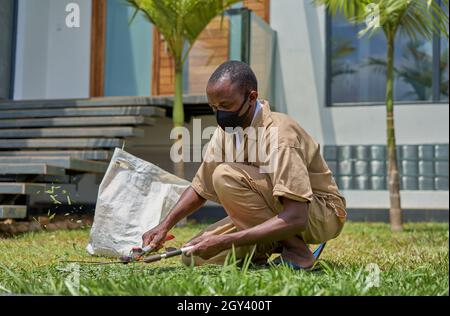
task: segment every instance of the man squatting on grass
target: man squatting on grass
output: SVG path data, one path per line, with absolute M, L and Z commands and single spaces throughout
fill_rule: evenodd
M 160 224 L 143 235 L 144 246 L 150 245 L 161 248 L 166 235 L 177 222 L 199 209 L 208 199 L 222 204 L 229 216 L 208 227 L 185 245 L 195 247 L 181 258 L 185 265 L 223 264 L 233 245 L 238 259 L 254 251 L 253 262 L 261 263 L 267 261 L 271 254 L 281 252 L 282 261 L 295 267 L 308 269 L 314 265 L 314 257 L 307 244 L 317 244 L 325 242 L 338 236 L 342 230 L 346 217 L 346 200 L 339 192 L 331 171 L 321 155 L 319 144 L 289 116 L 271 111 L 268 101 L 258 99 L 257 79 L 253 71 L 247 64 L 237 61 L 228 61 L 217 68 L 209 80 L 206 90 L 209 104 L 214 109 L 219 126 L 211 139 L 206 155 L 214 155 L 215 145 L 225 141 L 226 127 L 254 127 L 277 128 L 277 158 L 272 172 L 260 172 L 261 161 L 249 162 L 247 153 L 243 162 L 217 162 L 213 158 L 205 159 L 194 178 L 191 186 L 184 192 L 171 212 Z M 234 133 L 236 137 L 232 147 L 235 153 L 240 143 L 247 144 L 249 135 Z

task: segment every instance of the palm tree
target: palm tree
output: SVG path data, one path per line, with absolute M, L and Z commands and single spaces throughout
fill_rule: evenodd
M 352 23 L 361 23 L 366 22 L 366 28 L 360 32 L 360 37 L 367 33 L 371 35 L 382 30 L 387 39 L 386 92 L 387 128 L 388 170 L 390 205 L 390 215 L 391 227 L 393 231 L 402 231 L 402 221 L 399 176 L 396 152 L 396 145 L 394 119 L 393 81 L 394 71 L 394 40 L 399 32 L 405 34 L 413 40 L 420 36 L 431 40 L 434 34 L 444 34 L 448 39 L 448 0 L 439 1 L 435 0 L 312 0 L 318 5 L 325 5 L 329 13 L 334 15 L 340 13 Z
M 168 48 L 174 61 L 175 69 L 175 94 L 173 104 L 173 123 L 174 127 L 179 127 L 183 126 L 185 118 L 183 104 L 183 66 L 196 40 L 212 19 L 221 14 L 232 5 L 243 0 L 127 0 L 128 3 L 136 9 L 135 16 L 139 11 L 143 12 L 147 19 L 156 27 L 167 43 Z M 182 142 L 181 136 L 176 142 Z M 182 177 L 182 171 L 177 174 Z

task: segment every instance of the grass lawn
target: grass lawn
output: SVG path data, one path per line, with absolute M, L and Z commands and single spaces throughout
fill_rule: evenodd
M 433 223 L 405 224 L 405 232 L 392 234 L 387 224 L 348 223 L 340 237 L 330 242 L 321 257 L 321 271 L 315 272 L 293 271 L 285 267 L 259 268 L 239 268 L 232 264 L 226 267 L 210 266 L 191 268 L 182 266 L 178 257 L 152 264 L 118 265 L 101 266 L 79 265 L 80 288 L 75 288 L 66 280 L 71 272 L 61 260 L 93 260 L 84 249 L 88 240 L 89 230 L 32 233 L 9 239 L 0 239 L 0 293 L 28 294 L 97 295 L 449 295 L 449 230 L 448 223 L 441 224 Z M 179 246 L 204 226 L 190 225 L 186 227 L 173 229 L 177 240 L 170 241 L 166 246 Z M 377 287 L 376 269 L 375 263 L 380 271 Z

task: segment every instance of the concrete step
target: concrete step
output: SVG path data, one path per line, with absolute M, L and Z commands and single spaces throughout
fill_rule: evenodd
M 53 166 L 42 163 L 0 163 L 0 175 L 16 175 L 20 174 L 39 175 L 65 175 L 65 169 L 60 167 Z
M 94 116 L 92 117 L 64 117 L 42 118 L 20 119 L 6 119 L 0 120 L 0 128 L 30 127 L 41 127 L 86 126 L 112 126 L 129 125 L 133 126 L 144 125 L 150 126 L 156 124 L 156 120 L 153 118 L 142 116 L 119 116 L 115 117 L 105 116 Z
M 17 109 L 38 109 L 53 108 L 76 107 L 102 107 L 106 106 L 110 107 L 117 106 L 141 106 L 168 107 L 172 107 L 174 96 L 145 97 L 141 96 L 124 97 L 120 96 L 118 97 L 104 97 L 85 99 L 38 100 L 24 100 L 12 101 L 8 100 L 0 101 L 0 110 Z M 209 104 L 206 95 L 201 94 L 199 95 L 183 95 L 183 102 L 185 105 L 202 106 Z
M 51 138 L 37 139 L 33 139 L 0 139 L 0 148 L 110 148 L 121 147 L 124 141 L 120 139 L 110 138 L 73 138 L 69 139 Z
M 15 109 L 21 108 L 22 109 L 40 109 L 74 107 L 102 107 L 109 106 L 107 107 L 120 106 L 166 106 L 171 102 L 170 98 L 164 97 L 99 97 L 101 98 L 79 99 L 68 99 L 38 100 L 0 101 L 0 110 Z
M 71 183 L 71 177 L 73 176 L 65 175 L 36 175 L 33 177 L 33 181 L 37 183 L 56 183 L 67 184 Z M 6 182 L 28 182 L 25 180 L 29 179 L 29 175 L 22 175 L 16 174 L 14 180 L 10 181 L 3 181 Z
M 22 219 L 26 217 L 27 215 L 27 206 L 23 205 L 0 205 L 0 219 Z
M 46 190 L 47 184 L 29 183 L 5 182 L 0 182 L 0 194 L 17 194 L 26 195 L 35 194 L 40 191 Z
M 17 129 L 0 129 L 0 138 L 36 138 L 43 137 L 41 138 L 50 137 L 100 137 L 140 137 L 144 136 L 144 130 L 133 127 L 86 127 L 84 128 L 61 128 Z
M 0 151 L 0 157 L 27 157 L 31 156 L 48 157 L 70 157 L 88 160 L 110 160 L 113 154 L 113 151 L 103 150 L 56 150 L 52 151 L 42 150 L 23 150 L 21 151 Z
M 4 110 L 0 110 L 0 119 L 27 118 L 62 117 L 69 117 L 73 116 L 77 117 L 86 116 L 118 116 L 123 115 L 130 116 L 137 115 L 159 117 L 165 117 L 165 110 L 157 107 L 143 107 L 139 106 L 135 107 L 129 106 L 127 107 L 98 107 L 76 108 L 43 109 Z
M 75 158 L 67 157 L 0 157 L 0 163 L 43 163 L 73 171 L 89 173 L 98 173 L 103 174 L 107 169 L 108 163 L 104 162 L 88 160 L 84 160 Z

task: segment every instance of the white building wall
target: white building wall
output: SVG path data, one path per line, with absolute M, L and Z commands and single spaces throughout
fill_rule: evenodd
M 90 54 L 91 8 L 91 0 L 79 0 L 75 2 L 67 0 L 19 0 L 18 25 L 14 99 L 46 99 L 69 98 L 85 98 L 89 96 Z M 71 2 L 77 3 L 80 8 L 80 28 L 67 28 L 65 21 L 67 14 L 65 10 L 66 5 Z
M 322 145 L 347 145 L 386 144 L 386 118 L 384 105 L 368 106 L 326 107 L 326 14 L 323 8 L 314 7 L 309 0 L 271 0 L 270 21 L 272 29 L 277 31 L 277 40 L 275 74 L 275 101 L 273 105 L 278 111 L 286 112 L 292 117 Z M 416 104 L 414 105 L 399 105 L 395 107 L 396 138 L 398 144 L 408 144 L 449 143 L 449 106 L 444 104 Z M 425 208 L 448 210 L 449 191 L 402 191 L 403 207 L 408 209 Z M 346 196 L 348 208 L 360 209 L 365 208 L 375 209 L 380 208 L 384 209 L 389 207 L 388 191 L 374 191 L 352 190 L 342 192 Z
M 15 76 L 14 99 L 21 99 L 44 98 L 46 91 L 46 79 L 48 36 L 47 32 L 48 26 L 48 16 L 49 0 L 34 1 L 24 0 L 20 0 L 18 9 L 16 62 L 15 67 Z
M 326 17 L 324 9 L 313 6 L 309 0 L 272 0 L 271 5 L 271 27 L 278 32 L 277 47 L 275 85 L 275 105 L 277 110 L 285 111 L 299 122 L 319 143 L 328 145 L 365 144 L 386 144 L 386 134 L 385 105 L 367 106 L 326 107 L 325 102 L 326 91 L 325 87 L 326 77 Z M 449 105 L 437 104 L 424 104 L 422 105 L 399 105 L 395 107 L 396 135 L 398 144 L 449 143 Z

